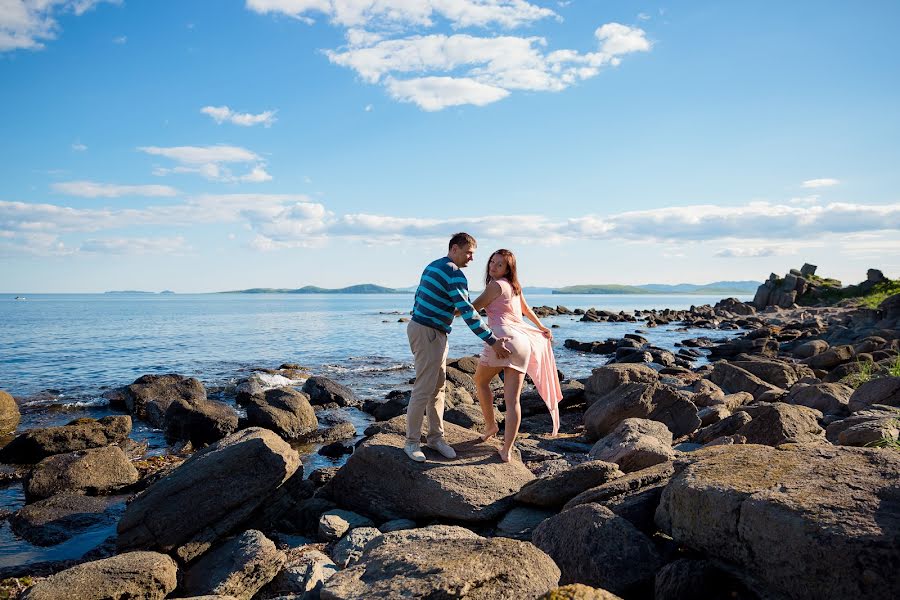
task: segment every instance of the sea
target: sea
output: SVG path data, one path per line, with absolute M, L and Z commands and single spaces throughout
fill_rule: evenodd
M 0 388 L 16 397 L 24 414 L 18 432 L 35 427 L 62 425 L 79 417 L 100 417 L 116 413 L 103 395 L 146 374 L 176 373 L 201 379 L 213 399 L 232 401 L 234 387 L 257 369 L 275 369 L 284 363 L 298 363 L 312 374 L 326 376 L 352 389 L 362 400 L 381 399 L 392 389 L 408 389 L 414 370 L 405 332 L 414 294 L 142 294 L 113 293 L 107 294 L 40 294 L 20 296 L 0 293 Z M 675 324 L 646 329 L 642 323 L 588 323 L 571 314 L 542 318 L 545 325 L 552 327 L 557 365 L 566 378 L 583 378 L 608 359 L 563 348 L 565 339 L 584 341 L 604 340 L 638 332 L 658 347 L 674 350 L 681 340 L 699 336 L 728 339 L 736 332 L 685 329 Z M 656 294 L 622 295 L 533 294 L 526 297 L 530 305 L 605 310 L 613 312 L 670 308 L 683 309 L 717 302 L 721 296 Z M 111 531 L 97 529 L 56 547 L 38 548 L 16 537 L 5 519 L 0 524 L 0 568 L 27 562 L 76 558 Z M 484 345 L 458 318 L 449 337 L 450 358 L 479 353 Z M 131 438 L 149 443 L 150 454 L 166 452 L 163 434 L 136 420 Z M 20 482 L 0 487 L 0 512 L 17 510 L 25 502 Z M 307 475 L 315 468 L 340 464 L 344 460 L 319 456 L 313 448 L 304 448 L 303 467 Z M 341 409 L 361 434 L 372 418 L 356 409 Z

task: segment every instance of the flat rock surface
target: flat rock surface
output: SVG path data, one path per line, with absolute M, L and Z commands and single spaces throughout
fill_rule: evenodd
M 692 463 L 672 479 L 663 494 L 656 516 L 658 526 L 680 544 L 734 564 L 772 589 L 789 597 L 802 599 L 894 597 L 900 583 L 900 454 L 890 449 L 864 449 L 839 447 L 786 445 L 776 448 L 758 445 L 736 445 L 705 448 L 692 454 Z

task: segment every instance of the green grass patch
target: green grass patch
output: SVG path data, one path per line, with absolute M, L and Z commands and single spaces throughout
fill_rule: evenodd
M 900 280 L 888 280 L 877 283 L 868 293 L 861 294 L 859 285 L 848 286 L 844 288 L 823 286 L 813 294 L 804 295 L 801 300 L 801 304 L 816 304 L 823 303 L 832 305 L 845 300 L 849 300 L 862 307 L 871 308 L 876 308 L 887 298 L 896 294 L 900 294 Z M 835 280 L 822 280 L 826 282 Z M 817 281 L 812 283 L 818 285 Z
M 897 355 L 892 365 L 888 369 L 888 375 L 895 377 L 900 377 L 900 355 Z
M 887 448 L 900 451 L 900 440 L 888 437 L 883 437 L 880 439 L 866 444 L 866 447 L 881 448 Z M 900 429 L 900 421 L 893 419 L 887 423 L 897 429 Z
M 856 363 L 857 367 L 857 371 L 848 375 L 841 380 L 841 382 L 855 389 L 874 378 L 874 363 L 867 361 L 861 361 L 857 360 Z

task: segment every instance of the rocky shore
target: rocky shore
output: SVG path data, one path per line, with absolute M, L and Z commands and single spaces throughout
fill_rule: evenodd
M 0 515 L 17 535 L 43 547 L 59 544 L 100 523 L 115 525 L 115 533 L 79 560 L 0 569 L 5 594 L 27 598 L 203 598 L 339 600 L 379 598 L 562 599 L 753 599 L 894 597 L 900 580 L 900 294 L 888 297 L 876 307 L 798 305 L 823 286 L 807 269 L 768 280 L 750 303 L 727 299 L 709 307 L 629 313 L 579 312 L 583 322 L 632 321 L 639 330 L 616 340 L 565 340 L 566 351 L 598 355 L 591 376 L 563 382 L 561 435 L 552 438 L 550 418 L 535 391 L 525 390 L 516 460 L 504 464 L 496 454 L 501 442 L 479 440 L 483 423 L 472 379 L 478 357 L 462 357 L 448 362 L 446 436 L 458 453 L 451 461 L 426 448 L 427 463 L 409 461 L 403 451 L 407 392 L 397 389 L 382 401 L 361 401 L 351 389 L 290 364 L 245 380 L 235 392 L 238 408 L 210 398 L 200 381 L 179 375 L 146 375 L 108 396 L 122 414 L 20 432 L 0 450 L 0 477 L 22 483 L 27 504 L 12 514 Z M 675 352 L 654 346 L 639 332 L 662 324 L 709 329 L 709 336 L 685 338 Z M 135 418 L 162 429 L 172 445 L 167 455 L 150 457 L 129 435 Z M 344 465 L 305 472 L 299 446 L 317 444 L 321 453 L 350 454 Z M 0 391 L 0 433 L 14 431 L 20 420 L 16 400 Z M 347 407 L 362 409 L 375 420 L 356 444 L 356 428 L 338 415 Z M 539 307 L 539 314 L 575 314 L 564 307 Z M 494 386 L 499 408 L 502 383 Z

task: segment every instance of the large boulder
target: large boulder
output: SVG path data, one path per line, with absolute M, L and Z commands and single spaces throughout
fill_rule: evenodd
M 739 411 L 696 432 L 693 437 L 694 442 L 700 444 L 706 444 L 722 436 L 729 436 L 735 434 L 753 419 L 747 412 Z
M 900 486 L 900 454 L 891 451 L 823 446 L 785 446 L 733 445 L 698 450 L 692 457 L 693 462 L 671 480 L 664 492 L 655 518 L 661 530 L 672 536 L 677 543 L 733 565 L 781 596 L 800 599 L 893 597 L 900 586 Z
M 0 435 L 14 431 L 18 425 L 20 420 L 20 412 L 17 404 L 13 397 L 7 392 L 0 390 Z
M 494 439 L 481 443 L 478 433 L 445 422 L 445 439 L 456 449 L 456 459 L 445 459 L 432 450 L 423 447 L 428 460 L 421 463 L 411 461 L 403 451 L 405 440 L 405 417 L 398 417 L 380 426 L 381 432 L 363 441 L 326 487 L 332 498 L 342 506 L 382 520 L 405 518 L 416 520 L 449 519 L 460 521 L 489 521 L 499 517 L 509 509 L 513 494 L 534 477 L 520 461 L 502 462 L 497 452 L 501 443 Z
M 188 561 L 203 553 L 245 519 L 258 507 L 301 466 L 297 452 L 272 431 L 259 428 L 250 428 L 236 433 L 195 454 L 165 477 L 133 500 L 119 522 L 117 544 L 120 549 L 153 548 L 168 552 L 176 551 L 181 560 Z
M 807 386 L 799 385 L 791 389 L 786 400 L 791 403 L 817 410 L 825 414 L 839 415 L 848 413 L 849 400 L 854 390 L 848 386 L 837 383 L 822 383 Z
M 284 567 L 264 589 L 262 595 L 266 598 L 282 596 L 293 599 L 295 595 L 302 600 L 311 600 L 318 598 L 325 581 L 338 571 L 336 564 L 325 554 L 313 548 L 302 548 L 297 551 L 288 553 L 288 557 Z
M 26 497 L 30 500 L 46 498 L 63 491 L 77 491 L 95 495 L 108 493 L 137 482 L 140 475 L 119 446 L 108 446 L 51 456 L 40 461 L 34 468 L 25 483 Z
M 750 414 L 753 419 L 738 430 L 737 434 L 746 437 L 747 443 L 774 446 L 786 443 L 825 443 L 824 430 L 819 426 L 818 419 L 822 416 L 819 412 L 809 408 L 781 403 L 762 403 L 741 408 L 741 410 Z
M 819 354 L 816 354 L 801 361 L 806 365 L 814 369 L 825 370 L 830 370 L 853 359 L 854 354 L 852 346 L 844 345 L 830 348 Z
M 21 434 L 0 450 L 0 462 L 11 463 L 36 463 L 48 456 L 93 448 L 102 447 L 122 442 L 127 439 L 132 427 L 131 416 L 109 416 L 98 420 L 84 418 L 75 420 L 64 426 L 33 429 Z
M 80 564 L 41 580 L 23 594 L 23 600 L 57 600 L 64 598 L 83 600 L 162 600 L 176 588 L 178 568 L 174 560 L 166 555 L 153 552 L 131 552 L 104 559 Z
M 124 508 L 124 497 L 112 497 L 90 496 L 69 492 L 63 492 L 25 506 L 15 513 L 10 520 L 12 531 L 32 544 L 40 546 L 49 546 L 61 543 L 101 523 L 112 523 L 117 520 Z
M 207 399 L 205 389 L 198 379 L 175 374 L 164 375 L 143 375 L 132 384 L 124 388 L 125 402 L 126 407 L 132 414 L 158 428 L 164 428 L 166 412 L 172 402 L 177 399 L 186 400 L 190 405 Z
M 307 379 L 301 390 L 308 395 L 310 401 L 313 405 L 336 403 L 341 406 L 352 406 L 356 407 L 362 404 L 358 397 L 348 388 L 328 378 L 319 376 L 314 376 Z
M 602 589 L 595 588 L 582 584 L 568 584 L 568 585 L 557 587 L 536 599 L 539 600 L 622 600 L 621 597 Z
M 733 361 L 730 364 L 749 372 L 764 381 L 778 388 L 787 389 L 805 377 L 814 377 L 812 369 L 804 365 L 789 363 L 777 360 L 757 359 L 753 360 Z
M 810 340 L 794 348 L 793 355 L 797 358 L 802 359 L 806 359 L 824 352 L 829 348 L 828 342 L 821 340 Z
M 184 579 L 183 593 L 193 595 L 228 595 L 240 600 L 249 600 L 278 574 L 286 560 L 285 553 L 277 549 L 274 543 L 257 530 L 247 530 L 206 553 L 190 566 Z
M 676 437 L 690 433 L 701 425 L 696 406 L 669 387 L 664 385 L 641 383 L 627 383 L 616 388 L 590 405 L 584 414 L 585 436 L 594 441 L 608 434 L 623 420 L 629 418 L 648 419 L 663 422 Z
M 597 442 L 589 453 L 590 458 L 617 464 L 624 473 L 640 470 L 661 463 L 670 461 L 675 455 L 672 445 L 672 434 L 664 423 L 643 419 L 630 418 L 624 420 L 609 434 Z
M 891 376 L 873 379 L 859 386 L 853 393 L 848 402 L 850 411 L 855 412 L 868 409 L 875 405 L 882 405 L 896 407 L 900 407 L 900 377 Z
M 612 364 L 593 369 L 592 374 L 585 384 L 585 395 L 588 405 L 601 398 L 620 386 L 630 383 L 642 383 L 651 384 L 657 382 L 659 378 L 658 372 L 649 366 L 641 364 Z
M 287 440 L 297 439 L 315 430 L 318 426 L 316 415 L 307 395 L 290 388 L 275 388 L 267 391 L 263 394 L 253 398 L 247 404 L 247 419 L 251 425 L 271 429 Z
M 532 480 L 526 483 L 514 497 L 517 502 L 543 507 L 552 508 L 561 506 L 573 497 L 588 489 L 595 487 L 622 476 L 623 474 L 616 464 L 599 460 L 593 460 L 581 464 L 554 475 Z
M 739 392 L 747 392 L 753 395 L 754 399 L 759 400 L 762 395 L 768 393 L 781 394 L 784 390 L 763 380 L 743 368 L 721 361 L 716 363 L 709 376 L 710 380 L 721 388 L 727 394 Z
M 544 521 L 535 530 L 532 536 L 533 543 L 550 556 L 561 570 L 560 584 L 581 583 L 605 589 L 617 594 L 622 594 L 651 579 L 656 571 L 663 563 L 651 540 L 625 519 L 616 515 L 606 507 L 591 503 L 574 507 Z
M 189 440 L 195 447 L 201 447 L 219 440 L 234 432 L 238 426 L 238 416 L 233 408 L 223 403 L 204 399 L 196 400 L 188 400 L 181 398 L 177 398 L 170 403 L 165 413 L 166 431 L 167 437 L 172 440 Z
M 382 542 L 377 545 L 370 543 L 354 566 L 339 572 L 326 581 L 321 593 L 322 600 L 368 600 L 372 598 L 448 598 L 490 600 L 536 597 L 557 586 L 559 582 L 560 571 L 551 558 L 529 543 L 505 538 L 483 538 L 475 536 L 452 539 L 425 539 L 417 541 Z

